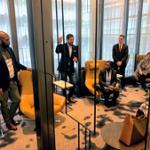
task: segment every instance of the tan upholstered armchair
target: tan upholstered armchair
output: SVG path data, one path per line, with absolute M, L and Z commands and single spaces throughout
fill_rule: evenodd
M 33 120 L 35 119 L 34 102 L 33 89 L 32 76 L 32 72 L 30 71 L 20 71 L 18 75 L 21 86 L 21 94 L 20 109 L 23 114 L 27 117 Z M 55 114 L 61 111 L 63 108 L 65 104 L 65 97 L 54 93 L 53 95 L 54 103 L 54 112 Z
M 85 86 L 87 87 L 90 92 L 90 93 L 94 95 L 94 90 L 95 92 L 94 85 L 94 81 L 95 83 L 94 79 L 94 75 L 95 61 L 93 60 L 88 60 L 90 61 L 86 61 L 85 64 L 86 73 L 85 80 Z M 97 63 L 96 66 L 97 67 L 96 70 L 96 83 L 99 83 L 99 74 L 101 69 L 102 71 L 105 67 L 105 65 L 106 61 L 102 60 L 97 60 L 96 63 Z M 102 93 L 97 91 L 96 94 L 96 96 L 101 96 L 102 94 Z

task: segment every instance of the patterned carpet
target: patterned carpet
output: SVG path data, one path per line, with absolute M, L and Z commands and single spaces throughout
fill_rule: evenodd
M 121 122 L 124 120 L 126 113 L 130 114 L 135 115 L 137 109 L 140 105 L 140 104 L 146 100 L 146 96 L 144 91 L 138 88 L 128 87 L 126 92 L 123 91 L 119 98 L 118 97 L 118 102 L 119 104 L 115 107 L 108 108 L 106 107 L 101 103 L 97 104 L 96 111 L 97 109 L 96 122 L 96 135 L 92 135 L 92 150 L 112 150 L 114 149 L 106 145 L 101 136 L 101 131 L 102 127 L 106 124 L 109 124 L 113 122 Z M 60 123 L 56 123 L 56 146 L 57 150 L 76 150 L 78 145 L 77 136 L 78 136 L 77 127 L 78 129 L 77 123 L 76 123 L 69 118 L 69 117 L 65 115 L 67 114 L 59 113 L 57 117 L 60 119 Z M 94 118 L 93 120 L 94 112 L 94 107 L 92 99 L 83 98 L 81 99 L 77 99 L 78 101 L 77 103 L 72 105 L 72 109 L 68 112 L 68 114 L 75 118 L 80 122 L 86 126 L 91 130 L 93 131 L 94 127 Z M 81 135 L 80 146 L 81 144 L 81 149 L 84 149 L 85 144 L 84 139 L 84 130 L 82 127 L 80 130 Z
M 140 104 L 146 100 L 145 92 L 139 88 L 127 87 L 127 91 L 122 93 L 118 99 L 119 104 L 115 107 L 108 108 L 103 105 L 102 102 L 98 104 L 96 108 L 97 112 L 96 119 L 96 135 L 93 135 L 91 140 L 92 142 L 92 150 L 112 150 L 114 149 L 106 145 L 101 136 L 101 131 L 102 127 L 106 124 L 109 124 L 113 122 L 119 122 L 123 121 L 124 118 L 127 113 L 135 115 L 135 113 Z M 8 132 L 6 129 L 5 138 L 1 139 L 0 140 L 0 149 L 5 150 L 11 150 L 9 149 L 18 150 L 18 149 L 25 150 L 37 150 L 36 137 L 34 130 L 34 123 L 30 121 L 25 121 L 25 123 L 20 126 L 18 126 L 18 128 L 17 132 Z M 66 113 L 61 113 L 61 112 L 56 115 L 56 126 L 55 130 L 56 140 L 56 149 L 59 150 L 77 150 L 78 142 L 77 138 L 78 136 L 77 132 L 78 128 L 78 127 L 77 123 L 73 121 L 70 117 L 65 114 Z M 92 131 L 93 131 L 94 125 L 94 118 L 93 120 L 94 113 L 93 100 L 89 98 L 81 98 L 76 100 L 79 101 L 75 104 L 73 104 L 69 110 L 68 114 L 75 118 L 80 122 L 86 126 Z M 81 150 L 84 149 L 85 142 L 84 141 L 84 134 L 85 132 L 83 128 L 80 128 L 81 139 L 80 140 Z

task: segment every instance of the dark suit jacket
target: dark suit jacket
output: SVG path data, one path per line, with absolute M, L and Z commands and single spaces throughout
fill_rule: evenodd
M 1 53 L 1 50 L 4 48 L 0 47 L 0 88 L 2 88 L 4 92 L 5 91 L 8 89 L 10 80 L 9 73 L 7 66 L 3 57 Z M 17 72 L 20 70 L 24 70 L 28 69 L 24 66 L 18 63 L 14 54 L 13 50 L 9 47 L 7 49 L 8 53 L 9 51 L 10 56 L 12 59 L 14 68 L 15 74 L 14 80 L 18 83 Z
M 108 86 L 106 84 L 106 70 L 104 70 L 100 72 L 99 77 L 99 83 L 100 87 Z M 111 82 L 110 80 L 111 85 L 116 82 L 117 82 L 117 80 L 116 71 L 112 69 L 111 72 L 112 73 L 111 78 Z
M 56 49 L 56 53 L 61 53 L 61 58 L 59 63 L 58 70 L 59 72 L 63 72 L 69 74 L 74 73 L 74 63 L 73 58 L 76 57 L 78 58 L 78 47 L 74 45 L 73 45 L 72 50 L 72 54 L 71 58 L 69 55 L 69 51 L 68 44 L 66 43 L 64 44 L 57 45 Z
M 113 53 L 112 51 L 113 56 L 114 64 L 117 65 L 117 61 L 122 61 L 122 63 L 123 61 L 122 66 L 126 66 L 127 65 L 128 53 L 128 46 L 124 44 L 123 45 L 121 53 L 119 50 L 119 44 L 117 44 L 113 46 Z

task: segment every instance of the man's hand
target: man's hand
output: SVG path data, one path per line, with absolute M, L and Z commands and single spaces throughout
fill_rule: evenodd
M 32 71 L 32 68 L 27 68 L 27 71 Z
M 3 94 L 3 91 L 1 87 L 0 90 L 0 94 Z
M 58 39 L 58 44 L 61 44 L 63 39 L 63 37 L 61 35 Z
M 121 66 L 122 65 L 122 61 L 118 61 L 117 64 L 117 66 Z
M 79 61 L 78 60 L 77 57 L 74 57 L 73 60 L 75 62 Z
M 113 91 L 114 89 L 114 88 L 111 84 L 109 87 L 109 90 Z

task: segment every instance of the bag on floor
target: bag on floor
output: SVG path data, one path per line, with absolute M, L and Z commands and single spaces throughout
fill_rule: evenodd
M 146 131 L 146 126 L 147 120 L 146 118 L 142 119 L 139 119 L 135 117 L 130 115 L 126 115 L 126 117 L 123 123 L 122 129 L 120 137 L 120 141 L 125 144 L 125 145 L 130 146 L 139 142 L 140 142 L 145 139 Z

